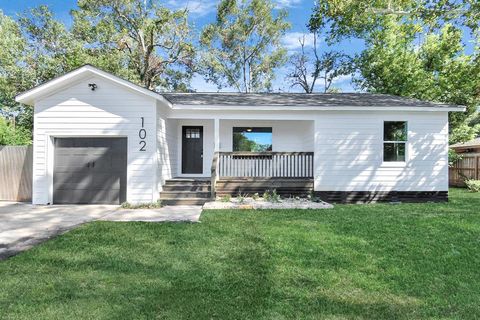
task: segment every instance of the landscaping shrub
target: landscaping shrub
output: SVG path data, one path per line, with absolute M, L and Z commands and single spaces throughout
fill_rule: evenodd
M 281 198 L 279 194 L 277 193 L 276 189 L 272 189 L 274 190 L 272 191 L 267 190 L 263 195 L 264 200 L 267 201 L 271 202 L 276 203 L 280 202 Z
M 224 203 L 229 202 L 231 201 L 231 196 L 229 195 L 226 195 L 222 196 L 220 200 L 222 201 L 220 202 L 226 202 Z
M 480 180 L 469 179 L 464 181 L 468 189 L 472 192 L 480 192 Z

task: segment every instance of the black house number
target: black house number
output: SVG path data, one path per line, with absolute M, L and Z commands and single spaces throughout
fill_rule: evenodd
M 146 137 L 146 131 L 144 128 L 144 117 L 141 117 L 141 128 L 138 133 L 140 140 L 139 144 L 140 144 L 141 147 L 140 147 L 139 151 L 146 151 L 146 141 L 144 140 Z

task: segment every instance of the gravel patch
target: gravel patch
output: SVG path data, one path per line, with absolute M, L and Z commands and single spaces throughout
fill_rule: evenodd
M 245 198 L 242 202 L 234 198 L 227 202 L 218 200 L 210 202 L 204 203 L 203 209 L 329 209 L 333 208 L 333 205 L 323 201 L 314 202 L 307 199 L 283 199 L 278 202 L 271 202 L 260 199 L 255 200 L 252 198 Z

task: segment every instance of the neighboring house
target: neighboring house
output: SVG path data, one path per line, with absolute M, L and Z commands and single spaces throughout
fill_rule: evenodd
M 451 149 L 458 153 L 480 153 L 480 137 L 466 142 L 461 143 L 457 143 L 450 146 Z
M 312 190 L 324 200 L 337 202 L 400 201 L 442 201 L 448 199 L 448 111 L 465 111 L 463 107 L 437 104 L 387 95 L 355 93 L 335 94 L 318 94 L 156 93 L 87 65 L 16 96 L 17 101 L 34 107 L 33 204 L 148 202 L 164 199 L 166 203 L 203 203 L 215 192 L 219 195 L 230 193 L 253 193 L 275 188 L 283 194 L 305 194 Z
M 454 144 L 449 147 L 462 156 L 452 164 L 449 168 L 449 185 L 454 186 L 465 187 L 465 180 L 472 179 L 476 180 L 480 179 L 480 137 L 466 142 Z

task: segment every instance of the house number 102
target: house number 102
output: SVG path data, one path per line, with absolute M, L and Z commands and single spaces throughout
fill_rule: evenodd
M 146 141 L 144 140 L 146 137 L 146 131 L 144 128 L 144 117 L 141 117 L 141 129 L 140 129 L 138 134 L 140 139 L 141 139 L 139 143 L 141 147 L 140 147 L 139 151 L 146 151 Z

